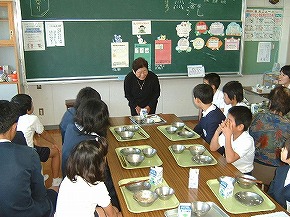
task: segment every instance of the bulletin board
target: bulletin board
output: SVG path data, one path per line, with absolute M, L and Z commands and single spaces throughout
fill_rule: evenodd
M 41 80 L 61 80 L 85 78 L 120 78 L 130 72 L 132 62 L 136 56 L 135 51 L 135 46 L 140 43 L 138 36 L 132 34 L 132 21 L 145 20 L 151 20 L 151 34 L 141 34 L 142 42 L 151 45 L 151 70 L 160 76 L 172 76 L 187 75 L 187 65 L 203 65 L 206 72 L 215 72 L 221 74 L 237 74 L 241 72 L 242 47 L 243 41 L 242 34 L 238 35 L 239 30 L 232 32 L 234 28 L 243 28 L 242 16 L 244 8 L 244 0 L 198 0 L 194 1 L 188 0 L 177 1 L 173 0 L 158 1 L 154 0 L 143 1 L 141 5 L 139 1 L 132 0 L 122 1 L 111 0 L 101 1 L 88 0 L 85 4 L 81 1 L 73 0 L 61 0 L 39 1 L 21 0 L 22 22 L 42 22 L 63 21 L 65 46 L 47 47 L 43 50 L 24 52 L 26 75 L 28 81 Z M 128 42 L 128 55 L 129 63 L 128 67 L 121 67 L 113 68 L 111 60 L 111 44 L 115 39 L 116 35 L 121 37 L 122 42 Z M 165 40 L 171 41 L 171 59 L 169 64 L 156 64 L 155 59 L 156 40 Z M 188 37 L 178 36 L 176 27 L 188 22 L 191 27 Z M 187 50 L 179 45 L 179 41 L 184 38 L 189 42 Z M 217 38 L 212 44 L 219 44 L 217 48 L 212 45 L 207 46 L 208 39 Z M 202 48 L 198 47 L 198 42 L 193 41 L 198 38 L 206 44 Z M 197 26 L 206 26 L 207 30 L 203 32 L 201 30 L 197 31 Z M 217 25 L 224 28 L 222 33 L 213 28 Z M 228 35 L 226 31 L 229 26 L 233 27 Z M 237 43 L 233 46 L 232 38 Z
M 278 8 L 274 9 L 264 8 L 247 8 L 245 16 L 245 43 L 243 69 L 243 74 L 259 74 L 269 72 L 271 72 L 273 65 L 278 61 L 279 44 L 282 32 L 283 10 Z M 267 46 L 270 48 L 263 51 L 263 46 Z

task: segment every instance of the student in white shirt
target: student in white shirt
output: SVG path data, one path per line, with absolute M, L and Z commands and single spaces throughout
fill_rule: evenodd
M 244 91 L 241 83 L 237 81 L 231 81 L 227 83 L 223 86 L 224 101 L 225 103 L 224 111 L 223 111 L 225 116 L 227 116 L 228 112 L 229 109 L 233 106 L 248 106 L 243 102 L 242 102 L 244 98 L 244 94 L 243 93 Z
M 221 81 L 220 77 L 218 74 L 214 73 L 209 73 L 204 76 L 203 81 L 204 84 L 209 84 L 212 88 L 214 92 L 214 94 L 212 104 L 213 104 L 222 110 L 223 112 L 225 105 L 223 92 L 222 91 L 218 89 L 220 85 Z
M 23 132 L 25 138 L 28 146 L 35 148 L 39 156 L 41 162 L 46 162 L 51 157 L 51 166 L 53 179 L 52 186 L 59 186 L 62 180 L 60 177 L 60 152 L 53 137 L 46 131 L 45 132 L 44 127 L 37 116 L 33 114 L 34 109 L 32 99 L 29 95 L 25 94 L 17 94 L 12 98 L 11 102 L 18 104 L 21 117 L 20 115 L 18 122 L 17 131 Z M 34 139 L 35 133 L 51 144 L 51 147 L 46 147 L 41 144 L 34 144 Z
M 233 106 L 229 111 L 227 119 L 219 125 L 211 141 L 210 146 L 210 151 L 217 151 L 221 147 L 225 147 L 225 153 L 226 161 L 233 164 L 240 172 L 246 174 L 251 175 L 251 171 L 253 170 L 253 164 L 255 152 L 254 140 L 249 134 L 247 130 L 251 123 L 252 119 L 252 115 L 251 111 L 247 107 L 241 106 Z
M 96 139 L 82 141 L 77 145 L 75 146 L 70 155 L 67 162 L 66 173 L 67 174 L 60 186 L 56 209 L 55 217 L 71 216 L 82 217 L 120 217 L 123 215 L 111 203 L 111 199 L 105 183 L 106 155 L 108 151 L 108 145 L 104 137 L 96 137 Z

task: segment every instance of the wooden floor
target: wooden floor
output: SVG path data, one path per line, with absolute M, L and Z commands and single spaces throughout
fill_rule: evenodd
M 50 159 L 46 162 L 42 163 L 43 169 L 43 173 L 49 175 L 49 179 L 45 182 L 46 187 L 50 187 L 52 183 L 52 178 L 51 165 L 51 161 Z M 57 144 L 55 144 L 59 147 L 60 151 L 61 151 L 62 147 L 62 140 L 60 132 L 60 130 L 48 130 L 47 132 L 53 137 Z M 38 144 L 43 144 L 43 146 L 50 146 L 50 143 L 41 138 L 36 139 L 41 143 Z M 61 157 L 61 152 L 60 153 L 60 159 Z M 61 168 L 61 165 L 60 166 Z

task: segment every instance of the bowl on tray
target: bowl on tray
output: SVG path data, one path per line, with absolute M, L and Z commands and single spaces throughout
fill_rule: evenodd
M 177 128 L 177 130 L 182 130 L 184 128 L 185 124 L 184 122 L 174 122 L 173 121 L 172 126 Z
M 195 213 L 195 216 L 203 216 L 207 214 L 211 208 L 211 207 L 207 202 L 197 201 L 196 201 L 191 203 L 191 208 L 194 215 Z
M 158 197 L 158 196 L 155 192 L 148 190 L 141 190 L 136 192 L 135 192 L 133 196 L 133 198 L 137 201 L 140 206 L 142 206 L 146 207 L 152 205 Z
M 170 188 L 172 187 L 166 186 L 162 186 L 164 187 L 159 187 L 155 189 L 155 192 L 161 200 L 166 200 L 170 199 L 175 192 L 174 189 Z
M 121 154 L 125 156 L 129 155 L 130 154 L 140 154 L 141 152 L 142 151 L 138 148 L 128 147 L 126 148 L 122 148 L 120 151 Z
M 200 164 L 210 164 L 213 160 L 210 156 L 204 155 L 196 155 L 192 157 L 192 160 L 197 163 Z
M 121 131 L 119 134 L 122 139 L 125 140 L 132 139 L 132 137 L 133 137 L 135 133 L 131 131 Z
M 178 135 L 181 137 L 186 138 L 190 138 L 194 136 L 194 133 L 190 131 L 186 130 L 181 130 L 183 131 L 178 132 Z
M 171 126 L 169 126 L 165 128 L 166 132 L 169 134 L 173 134 L 177 131 L 177 127 Z
M 149 147 L 144 149 L 143 148 L 142 153 L 143 153 L 145 157 L 150 158 L 154 156 L 157 152 L 157 150 L 153 148 Z
M 176 144 L 175 145 L 171 145 L 171 147 L 172 151 L 176 154 L 180 154 L 181 153 L 185 150 L 185 146 L 184 145 Z
M 240 174 L 237 178 L 236 176 L 236 180 L 238 184 L 241 188 L 248 189 L 252 187 L 252 186 L 256 184 L 256 182 L 254 181 L 258 180 L 254 177 L 249 175 L 243 174 L 241 176 Z
M 145 157 L 143 155 L 139 154 L 130 154 L 126 156 L 126 159 L 131 166 L 138 166 L 144 161 Z
M 151 187 L 151 183 L 150 185 L 149 181 L 138 181 L 140 182 L 135 182 L 131 184 L 127 185 L 126 186 L 127 189 L 133 192 L 139 191 L 142 190 L 149 190 Z
M 120 133 L 126 131 L 126 128 L 123 126 L 118 127 L 114 128 L 114 131 L 118 134 L 120 135 Z
M 137 125 L 130 125 L 123 127 L 128 131 L 130 131 L 135 132 L 139 130 L 139 126 Z
M 193 145 L 195 146 L 190 146 L 189 148 L 190 152 L 193 156 L 200 155 L 202 155 L 206 150 L 206 148 L 202 145 Z

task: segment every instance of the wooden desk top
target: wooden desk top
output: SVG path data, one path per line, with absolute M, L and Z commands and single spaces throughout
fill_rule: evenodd
M 132 141 L 128 142 L 118 142 L 111 132 L 109 130 L 107 138 L 109 143 L 109 151 L 107 157 L 114 185 L 119 199 L 122 212 L 124 217 L 134 216 L 135 217 L 164 216 L 165 210 L 146 212 L 138 214 L 129 212 L 119 186 L 118 185 L 118 181 L 122 179 L 149 176 L 149 168 L 133 169 L 129 170 L 122 167 L 115 152 L 115 148 L 136 145 L 149 145 L 157 149 L 158 156 L 160 157 L 163 162 L 163 177 L 169 185 L 175 190 L 175 194 L 179 202 L 206 201 L 212 201 L 225 211 L 223 207 L 206 183 L 207 180 L 214 179 L 224 175 L 234 177 L 241 173 L 231 164 L 227 164 L 224 158 L 218 152 L 210 152 L 218 162 L 218 164 L 213 166 L 207 166 L 197 167 L 200 169 L 199 178 L 199 185 L 198 189 L 188 189 L 188 184 L 189 168 L 179 167 L 167 147 L 174 144 L 189 144 L 198 143 L 204 145 L 209 151 L 209 146 L 203 139 L 189 140 L 185 140 L 177 142 L 173 142 L 167 139 L 157 128 L 158 125 L 141 126 L 150 136 L 150 138 L 145 140 Z M 286 211 L 272 199 L 276 206 L 276 210 L 265 212 L 255 212 L 235 215 L 230 213 L 227 213 L 231 216 L 248 217 L 254 215 L 279 211 Z M 110 118 L 111 126 L 131 124 L 129 117 L 117 117 L 115 118 Z M 165 124 L 170 124 L 175 121 L 182 121 L 173 114 L 161 114 L 159 115 L 168 122 Z M 195 124 L 186 124 L 191 128 L 193 128 Z

